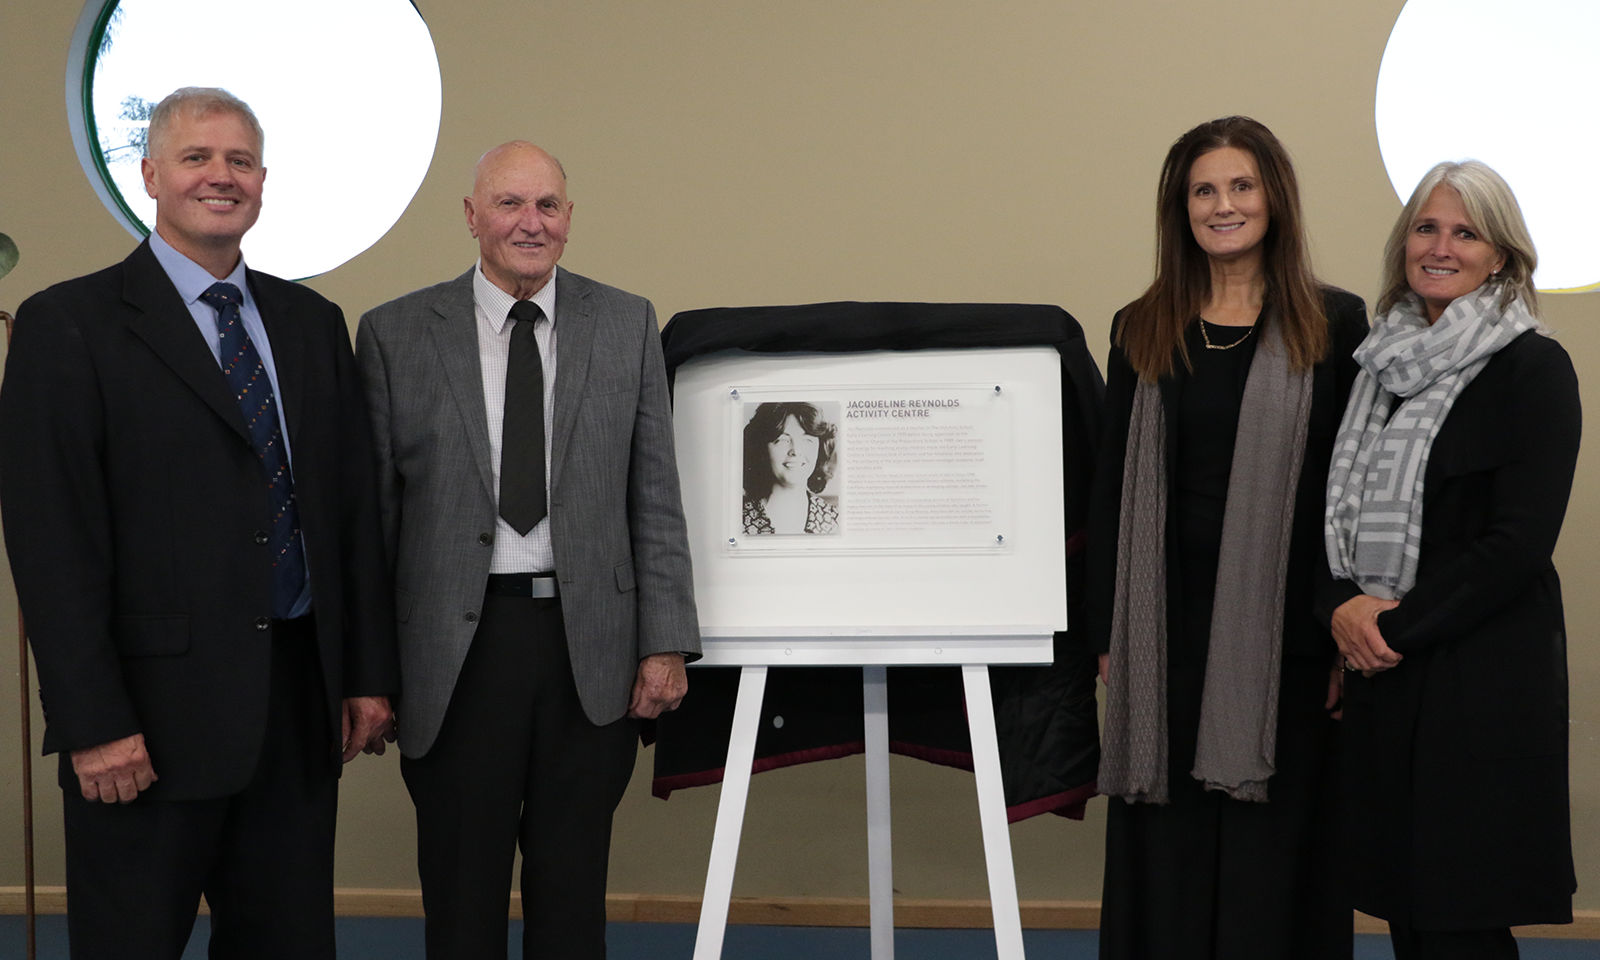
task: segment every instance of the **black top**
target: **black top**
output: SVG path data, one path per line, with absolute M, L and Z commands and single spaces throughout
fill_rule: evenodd
M 1167 458 L 1169 505 L 1167 521 L 1169 611 L 1189 609 L 1194 620 L 1208 619 L 1220 533 L 1240 400 L 1260 335 L 1231 334 L 1228 328 L 1211 325 L 1207 332 L 1214 344 L 1244 338 L 1233 350 L 1207 350 L 1195 322 L 1186 332 L 1192 372 L 1175 356 L 1173 374 L 1160 380 L 1162 407 L 1169 428 Z M 1285 595 L 1284 639 L 1286 655 L 1333 657 L 1334 648 L 1324 620 L 1320 625 L 1313 614 L 1314 592 L 1329 579 L 1322 533 L 1326 481 L 1333 441 L 1357 367 L 1351 355 L 1369 330 L 1363 301 L 1344 290 L 1323 288 L 1330 338 L 1327 356 L 1315 366 L 1305 452 L 1296 496 Z M 1121 313 L 1117 314 L 1107 369 L 1106 423 L 1089 510 L 1088 617 L 1091 640 L 1100 652 L 1108 651 L 1124 458 L 1136 377 L 1123 351 L 1114 344 Z M 1207 639 L 1201 636 L 1188 648 L 1203 653 Z
M 1186 623 L 1168 639 L 1185 650 L 1202 670 L 1208 643 L 1223 522 L 1242 397 L 1254 352 L 1253 327 L 1210 327 L 1207 333 L 1213 345 L 1237 344 L 1230 349 L 1207 349 L 1198 322 L 1191 324 L 1184 337 L 1194 368 L 1183 381 L 1175 418 L 1176 454 L 1168 507 L 1176 522 L 1179 563 L 1185 574 L 1179 590 L 1178 621 Z

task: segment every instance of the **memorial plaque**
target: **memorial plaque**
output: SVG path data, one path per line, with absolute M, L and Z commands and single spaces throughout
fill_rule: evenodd
M 1067 624 L 1060 358 L 1050 346 L 819 354 L 716 353 L 679 366 L 674 389 L 675 433 L 699 615 L 708 663 L 1035 662 L 1049 656 L 1049 635 Z M 863 650 L 889 638 L 924 638 L 902 660 Z
M 791 552 L 942 552 L 1005 549 L 1007 530 L 1013 526 L 1016 478 L 1012 450 L 1015 427 L 1010 396 L 1004 383 L 942 383 L 809 386 L 802 392 L 780 387 L 729 384 L 731 461 L 737 469 L 727 482 L 728 551 L 747 556 Z

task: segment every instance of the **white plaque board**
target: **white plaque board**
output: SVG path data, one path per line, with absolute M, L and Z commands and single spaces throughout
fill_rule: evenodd
M 674 391 L 675 436 L 707 664 L 992 663 L 1046 662 L 1051 632 L 1066 629 L 1060 359 L 1052 346 L 821 354 L 725 352 L 698 358 L 678 367 Z M 779 510 L 775 483 L 793 493 L 784 471 L 810 472 L 810 493 L 791 511 Z

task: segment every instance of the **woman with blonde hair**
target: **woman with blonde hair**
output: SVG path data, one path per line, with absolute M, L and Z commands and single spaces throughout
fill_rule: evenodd
M 1102 958 L 1349 959 L 1352 947 L 1351 913 L 1337 889 L 1334 790 L 1337 745 L 1335 647 L 1312 613 L 1317 581 L 1328 577 L 1321 540 L 1323 487 L 1334 431 L 1356 370 L 1349 354 L 1367 331 L 1361 299 L 1317 282 L 1310 265 L 1294 171 L 1285 149 L 1267 128 L 1250 118 L 1228 116 L 1184 133 L 1167 154 L 1157 193 L 1157 274 L 1144 294 L 1117 314 L 1107 369 L 1107 423 L 1090 503 L 1088 629 L 1099 646 L 1107 694 L 1099 788 L 1110 796 L 1100 951 Z
M 1577 380 L 1567 352 L 1543 329 L 1532 279 L 1537 257 L 1512 190 L 1489 166 L 1468 161 L 1438 164 L 1422 179 L 1397 221 L 1387 242 L 1378 319 L 1355 355 L 1361 369 L 1341 425 L 1328 484 L 1326 550 L 1333 577 L 1319 603 L 1346 665 L 1345 835 L 1358 910 L 1388 919 L 1397 960 L 1515 958 L 1518 953 L 1510 925 L 1570 922 L 1575 876 L 1571 854 L 1567 778 L 1568 736 L 1565 631 L 1559 580 L 1551 560 L 1572 485 L 1582 425 Z

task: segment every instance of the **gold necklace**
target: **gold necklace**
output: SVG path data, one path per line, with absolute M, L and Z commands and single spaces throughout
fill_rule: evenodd
M 1209 350 L 1230 350 L 1245 342 L 1253 334 L 1255 327 L 1254 323 L 1249 327 L 1247 333 L 1232 343 L 1221 345 L 1216 345 L 1211 342 L 1207 333 L 1208 322 L 1201 316 L 1200 321 L 1200 329 L 1205 348 Z

